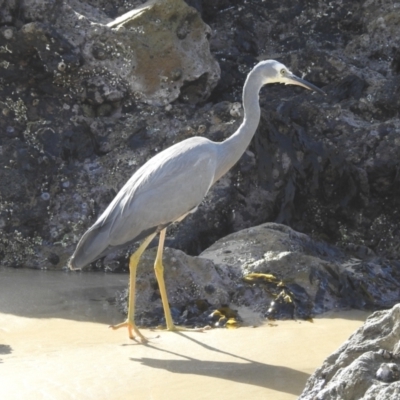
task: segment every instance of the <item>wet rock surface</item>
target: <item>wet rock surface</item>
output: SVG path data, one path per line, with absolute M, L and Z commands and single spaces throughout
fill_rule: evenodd
M 59 268 L 64 267 L 82 233 L 92 224 L 133 172 L 157 152 L 185 138 L 200 135 L 219 141 L 230 135 L 241 123 L 241 93 L 246 74 L 259 59 L 273 58 L 283 62 L 297 74 L 323 88 L 327 96 L 313 94 L 300 88 L 271 85 L 262 90 L 260 98 L 263 114 L 258 131 L 250 147 L 239 162 L 213 189 L 196 212 L 168 231 L 166 245 L 196 256 L 226 235 L 267 222 L 284 223 L 324 247 L 323 266 L 315 266 L 311 294 L 299 290 L 298 296 L 304 295 L 305 312 L 295 308 L 285 314 L 304 315 L 325 310 L 328 306 L 383 307 L 392 305 L 398 298 L 396 286 L 399 267 L 399 211 L 400 125 L 398 117 L 399 57 L 397 7 L 390 1 L 294 3 L 288 0 L 240 2 L 232 0 L 187 2 L 192 8 L 180 4 L 182 18 L 179 23 L 149 13 L 171 2 L 114 1 L 22 1 L 0 0 L 0 230 L 0 263 L 8 267 Z M 145 75 L 132 77 L 132 66 L 142 58 L 132 50 L 132 42 L 143 36 L 139 27 L 151 26 L 156 40 L 158 27 L 167 27 L 175 32 L 175 40 L 204 57 L 180 73 L 174 66 L 166 75 L 156 74 L 160 79 L 157 89 L 147 91 L 136 86 Z M 109 270 L 127 270 L 126 250 L 99 261 L 91 267 Z M 275 264 L 287 269 L 293 261 L 290 255 L 283 259 L 290 264 L 267 259 L 260 252 L 258 264 L 251 267 L 253 271 Z M 333 293 L 322 296 L 318 307 L 309 302 L 317 294 L 316 281 Z M 309 267 L 321 253 L 302 254 L 302 263 Z M 168 64 L 158 57 L 151 65 Z M 348 267 L 338 268 L 339 260 Z M 287 271 L 291 283 L 295 278 Z M 288 288 L 295 293 L 294 283 Z M 171 81 L 179 83 L 175 90 Z M 285 276 L 278 276 L 287 285 Z
M 356 399 L 364 400 L 381 399 L 394 399 L 400 397 L 400 362 L 399 351 L 400 329 L 400 306 L 398 305 L 389 310 L 376 312 L 369 317 L 363 327 L 359 329 L 334 353 L 325 360 L 323 364 L 309 379 L 305 389 L 299 399 L 303 400 L 310 399 L 341 399 L 345 400 Z

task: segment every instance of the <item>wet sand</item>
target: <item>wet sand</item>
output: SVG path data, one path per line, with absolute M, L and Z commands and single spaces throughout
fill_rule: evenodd
M 0 270 L 0 399 L 180 399 L 239 399 L 244 398 L 282 400 L 296 399 L 301 392 L 309 375 L 362 324 L 368 314 L 354 311 L 327 315 L 311 322 L 297 321 L 279 321 L 271 325 L 265 324 L 256 328 L 246 327 L 233 330 L 215 329 L 203 333 L 195 332 L 176 333 L 163 331 L 141 330 L 151 340 L 146 346 L 128 339 L 126 330 L 112 331 L 104 324 L 119 322 L 123 318 L 107 301 L 107 297 L 117 288 L 126 285 L 127 275 L 73 274 L 19 270 Z M 246 317 L 249 322 L 254 322 L 250 314 Z

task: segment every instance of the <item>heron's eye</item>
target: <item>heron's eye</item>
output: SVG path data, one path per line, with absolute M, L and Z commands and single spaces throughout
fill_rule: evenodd
M 286 73 L 286 70 L 285 69 L 281 69 L 280 73 L 283 77 Z

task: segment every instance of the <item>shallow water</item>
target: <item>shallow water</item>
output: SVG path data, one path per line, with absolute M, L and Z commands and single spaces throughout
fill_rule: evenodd
M 112 304 L 116 292 L 125 289 L 128 284 L 128 274 L 109 274 L 101 272 L 82 272 L 0 268 L 0 313 L 12 314 L 25 317 L 44 318 L 62 318 L 83 321 L 100 322 L 110 324 L 120 321 L 122 316 Z
M 1 269 L 0 274 L 0 399 L 12 400 L 17 399 L 90 399 L 101 400 L 136 399 L 173 400 L 188 399 L 250 399 L 293 400 L 299 396 L 309 376 L 329 354 L 339 347 L 357 327 L 361 326 L 369 313 L 356 311 L 333 313 L 315 319 L 313 323 L 301 321 L 281 321 L 271 324 L 263 324 L 257 328 L 217 329 L 204 332 L 184 332 L 180 333 L 143 329 L 142 333 L 149 338 L 149 343 L 145 345 L 129 340 L 126 329 L 115 331 L 107 329 L 107 325 L 121 321 L 124 317 L 109 303 L 115 291 L 125 289 L 128 279 L 127 274 L 86 273 Z M 253 314 L 240 310 L 241 315 L 253 323 L 258 321 Z

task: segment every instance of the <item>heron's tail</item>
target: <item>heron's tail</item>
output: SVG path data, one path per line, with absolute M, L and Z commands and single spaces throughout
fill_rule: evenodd
M 107 248 L 108 250 L 110 245 L 109 238 L 109 233 L 107 227 L 101 225 L 96 223 L 87 231 L 84 234 L 78 243 L 74 253 L 68 263 L 69 268 L 72 270 L 79 270 L 94 261 L 107 254 Z
M 131 245 L 136 242 L 146 238 L 151 235 L 159 232 L 171 223 L 164 224 L 143 230 L 137 234 L 133 234 L 131 238 L 124 242 L 119 243 L 111 243 L 110 237 L 113 237 L 111 230 L 112 225 L 110 223 L 102 225 L 99 219 L 89 230 L 84 233 L 77 246 L 74 253 L 68 263 L 69 268 L 72 270 L 79 270 L 94 261 L 104 256 L 111 251 L 116 250 Z
M 71 257 L 71 258 L 68 262 L 68 264 L 67 264 L 70 270 L 78 271 L 82 269 L 77 267 L 73 257 Z

